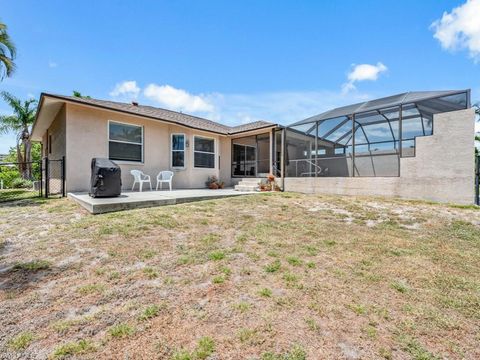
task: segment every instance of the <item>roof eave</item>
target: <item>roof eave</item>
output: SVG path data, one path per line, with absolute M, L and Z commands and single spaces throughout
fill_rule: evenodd
M 197 130 L 226 136 L 229 132 L 222 132 L 188 125 L 178 122 L 172 120 L 168 120 L 161 118 L 133 112 L 126 110 L 116 109 L 111 107 L 105 106 L 98 104 L 87 103 L 80 100 L 78 102 L 74 99 L 47 93 L 42 93 L 41 96 L 45 97 L 49 97 L 60 100 L 77 105 L 89 107 L 98 108 L 105 110 L 131 115 L 133 116 L 147 118 L 152 120 L 165 122 L 188 128 Z

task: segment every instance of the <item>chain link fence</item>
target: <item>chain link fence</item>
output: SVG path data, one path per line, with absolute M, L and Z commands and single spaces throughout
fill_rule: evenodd
M 57 196 L 65 196 L 65 184 L 64 159 L 50 159 L 46 158 L 40 161 L 24 162 L 6 162 L 0 163 L 0 203 L 4 202 L 31 198 Z

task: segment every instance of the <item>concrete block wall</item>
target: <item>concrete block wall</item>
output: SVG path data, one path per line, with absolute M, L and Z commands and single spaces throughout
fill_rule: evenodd
M 295 177 L 285 178 L 285 190 L 309 193 L 317 193 L 351 195 L 374 195 L 429 200 L 461 204 L 472 204 L 474 200 L 474 163 L 473 159 L 474 145 L 474 127 L 475 117 L 473 109 L 462 110 L 434 115 L 434 135 L 416 138 L 416 157 L 400 158 L 400 177 L 394 177 Z

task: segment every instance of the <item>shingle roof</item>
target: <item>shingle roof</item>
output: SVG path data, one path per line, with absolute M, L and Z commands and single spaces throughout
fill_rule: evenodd
M 221 134 L 228 135 L 262 128 L 277 125 L 273 123 L 264 121 L 257 121 L 233 127 L 225 125 L 203 118 L 161 108 L 143 105 L 134 105 L 130 103 L 126 103 L 88 98 L 42 93 L 42 96 L 57 98 L 73 102 L 126 113 L 155 119 L 173 123 L 180 125 Z
M 396 106 L 433 98 L 438 97 L 451 95 L 465 92 L 468 90 L 450 90 L 448 91 L 427 91 L 407 92 L 382 98 L 367 101 L 360 103 L 354 104 L 332 109 L 330 110 L 290 125 L 291 126 L 299 125 L 312 122 L 350 115 L 363 112 Z

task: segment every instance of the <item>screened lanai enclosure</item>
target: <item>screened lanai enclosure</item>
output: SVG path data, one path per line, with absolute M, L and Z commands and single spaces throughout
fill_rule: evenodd
M 400 158 L 416 156 L 416 138 L 432 135 L 435 128 L 434 114 L 466 109 L 470 107 L 470 90 L 457 91 L 410 92 L 334 109 L 293 124 L 285 129 L 285 145 L 284 164 L 286 177 L 392 177 L 400 175 Z

